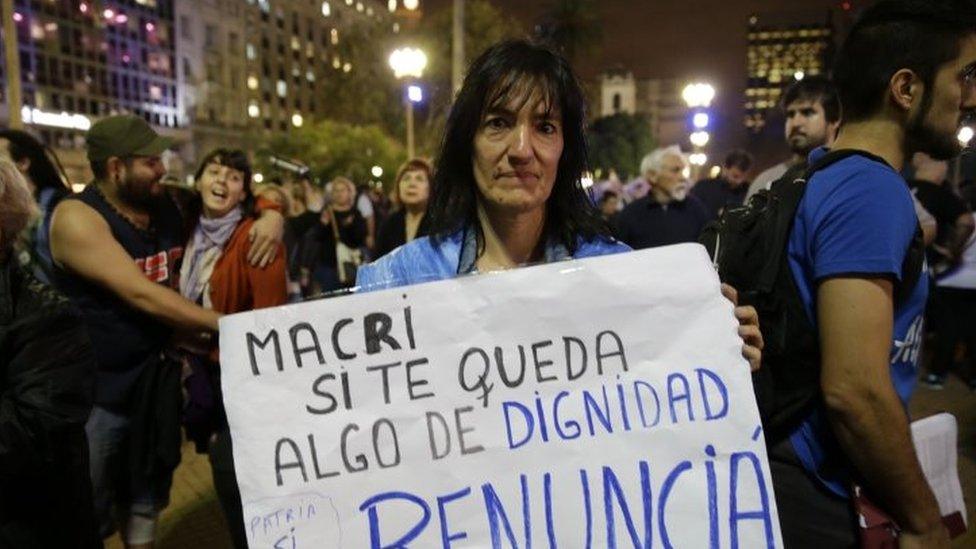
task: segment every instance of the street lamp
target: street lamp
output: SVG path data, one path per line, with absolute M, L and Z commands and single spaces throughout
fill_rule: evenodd
M 957 138 L 960 144 L 963 148 L 969 147 L 973 140 L 975 132 L 972 126 L 964 126 L 959 129 L 957 136 Z M 962 161 L 962 156 L 960 153 L 955 160 L 955 166 L 953 179 L 957 185 L 961 183 Z
M 406 108 L 407 124 L 407 149 L 409 158 L 415 157 L 413 114 L 413 104 L 422 100 L 422 91 L 420 87 L 411 83 L 411 79 L 420 79 L 427 64 L 426 54 L 422 50 L 415 48 L 401 48 L 394 51 L 389 58 L 389 64 L 397 79 L 408 79 Z
M 705 108 L 709 107 L 716 94 L 714 87 L 706 83 L 693 83 L 688 85 L 683 89 L 682 96 L 683 100 L 685 101 L 689 108 Z
M 697 148 L 702 148 L 706 146 L 710 139 L 710 134 L 706 131 L 698 131 L 693 133 L 689 136 L 690 142 Z
M 703 130 L 707 128 L 710 122 L 710 118 L 708 113 L 702 112 L 698 112 L 693 115 L 693 125 L 696 130 Z
M 959 131 L 957 135 L 957 139 L 963 147 L 968 147 L 974 136 L 974 129 L 969 126 L 963 126 Z
M 694 148 L 693 153 L 689 158 L 695 176 L 697 179 L 701 167 L 705 165 L 707 158 L 703 150 L 710 140 L 710 135 L 707 130 L 711 122 L 711 117 L 708 110 L 716 94 L 715 88 L 709 83 L 696 82 L 686 85 L 682 91 L 682 97 L 692 114 L 691 118 L 692 132 L 689 136 L 689 140 Z

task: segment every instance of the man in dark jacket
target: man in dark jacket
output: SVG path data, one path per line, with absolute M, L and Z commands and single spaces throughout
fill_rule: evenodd
M 705 205 L 695 196 L 688 194 L 687 165 L 679 147 L 675 145 L 657 149 L 646 156 L 641 163 L 642 174 L 651 186 L 650 192 L 644 197 L 629 204 L 614 220 L 614 227 L 617 238 L 634 249 L 641 249 L 690 242 L 696 242 L 703 228 L 710 218 Z
M 84 426 L 91 409 L 94 356 L 87 334 L 79 317 L 67 300 L 20 268 L 12 252 L 14 241 L 29 221 L 35 207 L 26 183 L 10 162 L 0 160 L 0 547 L 102 547 L 93 513 Z
M 690 192 L 703 202 L 712 218 L 717 218 L 726 209 L 739 206 L 743 204 L 749 185 L 747 178 L 753 162 L 753 158 L 747 151 L 737 149 L 730 152 L 725 158 L 721 172 L 718 177 L 700 181 L 694 185 Z

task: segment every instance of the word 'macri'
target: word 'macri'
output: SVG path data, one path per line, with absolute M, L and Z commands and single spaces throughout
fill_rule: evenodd
M 408 306 L 396 317 L 385 312 L 373 312 L 365 315 L 358 321 L 352 318 L 343 318 L 336 320 L 324 331 L 318 323 L 300 322 L 293 325 L 286 331 L 270 330 L 261 337 L 249 331 L 245 335 L 252 376 L 263 375 L 259 365 L 274 361 L 277 372 L 283 372 L 287 368 L 301 368 L 307 364 L 324 365 L 333 360 L 341 362 L 354 360 L 361 354 L 376 355 L 386 350 L 417 349 L 410 307 Z

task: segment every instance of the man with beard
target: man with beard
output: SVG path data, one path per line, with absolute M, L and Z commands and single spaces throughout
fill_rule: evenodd
M 807 157 L 813 149 L 823 146 L 830 146 L 839 126 L 841 117 L 841 108 L 836 89 L 827 78 L 820 76 L 809 76 L 791 85 L 783 94 L 782 103 L 785 113 L 785 137 L 792 153 L 791 158 L 760 173 L 749 186 L 745 202 L 760 189 L 769 189 L 773 182 L 781 178 L 792 168 L 797 175 L 801 175 L 806 165 Z
M 781 526 L 786 547 L 849 547 L 857 544 L 858 525 L 852 505 L 852 484 L 859 484 L 878 507 L 891 516 L 899 530 L 897 545 L 902 548 L 948 548 L 948 535 L 941 522 L 939 508 L 915 455 L 906 410 L 916 379 L 928 282 L 924 271 L 910 288 L 901 284 L 906 255 L 918 249 L 915 239 L 917 224 L 911 194 L 899 171 L 913 152 L 921 151 L 943 160 L 960 152 L 955 135 L 962 118 L 976 110 L 976 7 L 972 0 L 882 0 L 865 11 L 839 50 L 833 76 L 844 110 L 844 123 L 832 149 L 858 151 L 818 170 L 808 181 L 788 241 L 788 260 L 799 294 L 818 335 L 821 397 L 784 438 L 767 440 Z M 827 150 L 819 148 L 810 153 L 810 163 L 821 161 Z
M 710 216 L 704 204 L 697 197 L 689 195 L 688 167 L 680 148 L 676 145 L 657 149 L 645 156 L 641 163 L 641 173 L 651 187 L 647 195 L 631 203 L 617 215 L 615 226 L 615 236 L 634 249 L 641 249 L 687 242 L 696 242 L 703 227 L 709 221 Z
M 218 328 L 218 314 L 183 298 L 176 290 L 185 239 L 180 210 L 159 184 L 165 172 L 160 156 L 171 144 L 171 140 L 160 136 L 141 118 L 127 115 L 107 117 L 94 124 L 87 135 L 88 156 L 95 179 L 83 192 L 63 199 L 53 214 L 50 239 L 57 287 L 79 307 L 95 352 L 94 406 L 85 428 L 89 444 L 89 460 L 96 513 L 103 538 L 115 532 L 117 516 L 126 547 L 152 547 L 157 514 L 167 505 L 172 472 L 179 460 L 179 369 L 161 358 L 175 328 L 187 332 L 187 339 L 211 340 Z M 279 233 L 283 220 L 278 213 L 263 216 L 251 257 L 257 265 L 268 259 L 264 247 L 268 233 Z M 163 440 L 176 445 L 161 445 Z

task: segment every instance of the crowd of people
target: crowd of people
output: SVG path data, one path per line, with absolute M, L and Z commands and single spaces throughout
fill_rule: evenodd
M 883 0 L 865 11 L 838 52 L 832 78 L 808 77 L 784 90 L 785 137 L 792 156 L 749 181 L 754 158 L 742 149 L 729 152 L 717 177 L 691 183 L 686 156 L 676 144 L 647 152 L 637 181 L 582 187 L 588 170 L 584 94 L 567 60 L 546 47 L 520 40 L 496 43 L 474 60 L 451 109 L 436 160 L 410 159 L 397 171 L 391 194 L 337 175 L 320 188 L 303 173 L 281 184 L 256 185 L 246 151 L 218 148 L 201 159 L 191 190 L 163 185 L 162 153 L 173 144 L 138 117 L 122 115 L 99 119 L 87 134 L 87 154 L 95 179 L 78 194 L 69 192 L 54 154 L 26 132 L 0 131 L 0 402 L 0 547 L 98 547 L 116 531 L 127 547 L 153 547 L 159 513 L 166 507 L 183 436 L 209 457 L 215 488 L 236 548 L 247 544 L 220 381 L 217 325 L 221 316 L 349 290 L 370 291 L 462 275 L 697 241 L 707 224 L 807 174 L 806 190 L 793 217 L 787 245 L 789 270 L 819 345 L 811 359 L 820 371 L 816 400 L 782 436 L 765 433 L 780 522 L 787 547 L 850 547 L 859 543 L 854 484 L 862 486 L 898 526 L 900 547 L 949 547 L 937 504 L 912 449 L 906 407 L 917 379 L 924 315 L 933 334 L 932 361 L 923 381 L 937 389 L 965 351 L 976 353 L 976 251 L 971 187 L 947 183 L 946 161 L 961 152 L 954 135 L 961 121 L 976 114 L 976 6 L 969 0 Z M 762 316 L 750 305 L 739 305 L 734 287 L 722 291 L 734 304 L 744 356 L 755 371 L 763 366 Z M 917 278 L 904 276 L 904 267 L 917 233 L 925 237 L 928 267 Z

